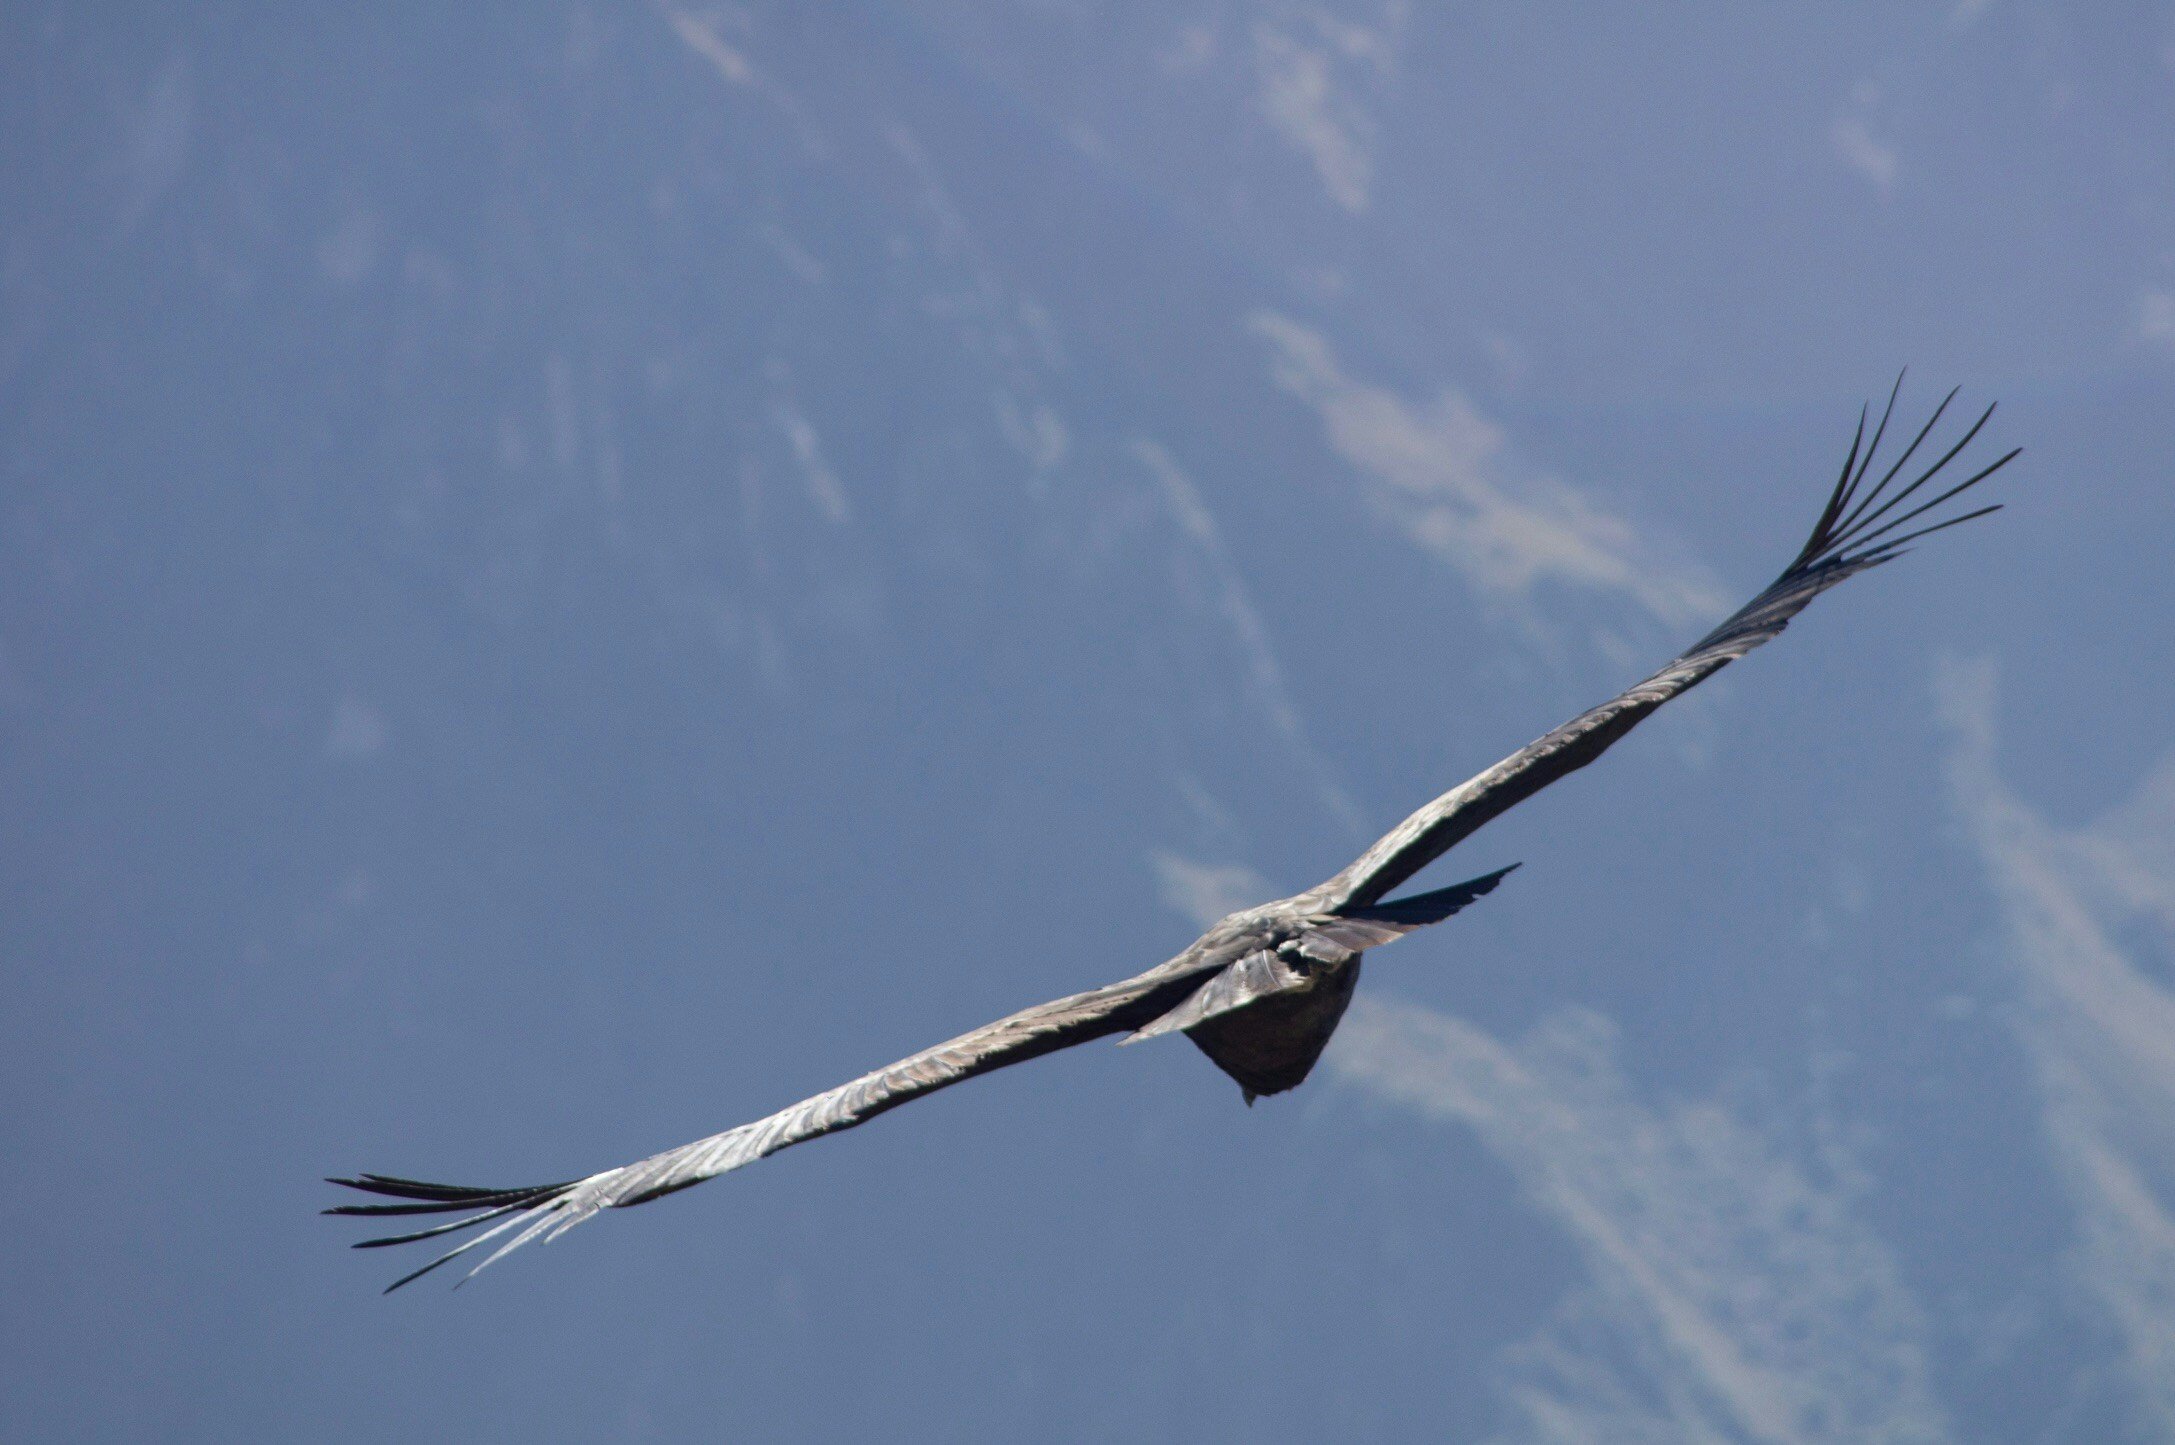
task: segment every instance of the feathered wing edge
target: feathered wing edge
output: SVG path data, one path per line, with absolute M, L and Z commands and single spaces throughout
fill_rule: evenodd
M 560 1183 L 511 1189 L 473 1188 L 373 1174 L 331 1178 L 326 1182 L 404 1202 L 342 1205 L 325 1210 L 326 1214 L 377 1218 L 445 1214 L 461 1216 L 414 1231 L 360 1241 L 355 1248 L 378 1248 L 418 1242 L 485 1226 L 484 1231 L 391 1283 L 389 1293 L 505 1235 L 502 1243 L 469 1271 L 469 1278 L 527 1242 L 547 1242 L 605 1209 L 641 1204 L 744 1166 L 783 1148 L 862 1123 L 912 1099 L 986 1072 L 1114 1033 L 1126 1032 L 1165 1011 L 1226 960 L 1196 959 L 1190 953 L 1130 980 L 1027 1009 L 795 1104 L 770 1116 L 619 1168 Z
M 1903 378 L 1900 374 L 1869 442 L 1866 431 L 1870 408 L 1863 409 L 1842 470 L 1808 539 L 1787 568 L 1760 594 L 1659 672 L 1616 698 L 1587 711 L 1415 812 L 1340 873 L 1301 897 L 1330 912 L 1371 905 L 1485 823 L 1558 779 L 1588 764 L 1659 706 L 1775 636 L 1819 594 L 1857 573 L 1895 559 L 1915 540 L 2000 510 L 1998 503 L 1912 525 L 1983 482 L 2021 453 L 2015 448 L 1928 499 L 1906 507 L 1970 445 L 1995 411 L 1991 404 L 1952 446 L 1906 484 L 1896 483 L 1958 394 L 1953 389 L 1876 483 L 1865 485 L 1895 409 Z

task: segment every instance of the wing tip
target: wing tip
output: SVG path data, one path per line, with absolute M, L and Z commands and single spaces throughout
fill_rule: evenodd
M 1892 559 L 1906 544 L 1936 531 L 1998 511 L 1999 504 L 1941 520 L 1900 536 L 1890 535 L 1996 474 L 2023 453 L 2023 447 L 2013 448 L 1970 476 L 1931 499 L 1890 518 L 1890 514 L 1950 465 L 1973 441 L 1999 408 L 1993 401 L 1943 454 L 1910 482 L 1891 491 L 1892 484 L 1941 419 L 1961 388 L 1950 389 L 1917 434 L 1868 490 L 1862 487 L 1878 452 L 1905 373 L 1900 371 L 1881 421 L 1867 445 L 1862 415 L 1840 479 L 1804 548 L 1783 577 L 1793 579 L 1822 569 L 1854 571 Z
M 445 1184 L 363 1172 L 353 1177 L 325 1176 L 326 1183 L 411 1202 L 382 1204 L 348 1204 L 322 1209 L 322 1215 L 379 1218 L 405 1215 L 451 1213 L 465 1216 L 416 1231 L 355 1241 L 350 1249 L 379 1249 L 411 1243 L 487 1225 L 492 1228 L 393 1281 L 382 1293 L 390 1294 L 525 1220 L 530 1224 L 513 1242 L 525 1242 L 535 1229 L 563 1207 L 566 1196 L 585 1181 L 577 1180 L 513 1189 L 499 1189 Z M 493 1254 L 485 1264 L 502 1256 L 511 1243 Z

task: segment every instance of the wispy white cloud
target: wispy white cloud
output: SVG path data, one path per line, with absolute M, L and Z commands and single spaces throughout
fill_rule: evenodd
M 1836 116 L 1830 127 L 1830 143 L 1837 156 L 1847 165 L 1869 181 L 1884 195 L 1892 191 L 1900 171 L 1900 157 L 1894 146 L 1876 133 L 1873 116 L 1880 97 L 1876 88 L 1865 84 L 1854 92 L 1847 108 Z
M 766 222 L 757 231 L 763 240 L 797 278 L 807 285 L 824 285 L 827 279 L 827 269 L 819 259 L 804 247 L 788 232 L 775 222 Z
M 885 139 L 913 181 L 913 207 L 921 222 L 913 240 L 895 236 L 895 244 L 917 246 L 931 263 L 921 305 L 927 315 L 950 323 L 960 344 L 998 369 L 1016 387 L 1036 391 L 1038 377 L 1065 367 L 1065 350 L 1049 311 L 1013 282 L 978 234 L 945 179 L 938 160 L 911 129 L 895 121 L 884 126 Z
M 720 20 L 712 16 L 698 15 L 690 11 L 667 8 L 666 14 L 669 22 L 680 39 L 705 60 L 725 79 L 736 85 L 748 85 L 756 79 L 754 69 L 744 53 L 726 40 Z
M 1033 475 L 1039 477 L 1061 466 L 1072 448 L 1071 430 L 1061 415 L 1047 403 L 1023 400 L 1008 389 L 995 394 L 994 403 L 1001 430 L 1007 440 L 1030 464 Z
M 1213 62 L 1218 52 L 1220 40 L 1216 27 L 1206 24 L 1194 23 L 1183 26 L 1171 41 L 1160 49 L 1156 57 L 1157 63 L 1171 73 L 1183 73 L 1197 71 Z
M 1156 871 L 1163 901 L 1179 914 L 1204 930 L 1230 913 L 1267 901 L 1274 895 L 1267 881 L 1254 870 L 1240 865 L 1206 863 L 1158 849 L 1149 856 Z
M 1260 104 L 1272 127 L 1290 144 L 1308 158 L 1332 199 L 1347 211 L 1360 212 L 1368 206 L 1373 174 L 1371 150 L 1374 127 L 1362 109 L 1335 88 L 1333 80 L 1334 52 L 1327 45 L 1306 43 L 1280 27 L 1262 24 L 1254 34 Z
M 772 403 L 772 418 L 784 436 L 812 501 L 823 516 L 832 523 L 842 524 L 850 520 L 851 511 L 845 490 L 824 456 L 820 437 L 813 426 L 797 408 L 782 400 Z
M 1339 7 L 1320 5 L 1305 7 L 1302 15 L 1316 35 L 1347 60 L 1363 64 L 1385 78 L 1395 73 L 1400 40 L 1411 15 L 1410 0 L 1389 0 L 1374 7 L 1375 13 L 1364 21 L 1339 13 Z
M 1219 610 L 1240 645 L 1261 708 L 1280 737 L 1311 774 L 1318 794 L 1331 813 L 1356 830 L 1361 816 L 1310 739 L 1292 698 L 1266 629 L 1237 568 L 1231 563 L 1218 525 L 1195 484 L 1161 445 L 1143 438 L 1134 442 L 1135 455 L 1158 483 L 1173 518 L 1194 547 L 1214 582 Z
M 2175 292 L 2159 288 L 2148 288 L 2139 296 L 2136 323 L 2138 335 L 2146 340 L 2169 346 L 2175 346 Z
M 1948 771 L 1952 802 L 1983 860 L 2001 907 L 2003 945 L 2021 986 L 2015 1025 L 2038 1074 L 2047 1143 L 2077 1215 L 2079 1275 L 2119 1330 L 2138 1405 L 2160 1431 L 2175 1437 L 2175 1109 L 2175 993 L 2152 975 L 2141 952 L 2175 947 L 2175 752 L 2163 759 L 2132 800 L 2088 825 L 2069 829 L 2050 822 L 2011 790 L 1996 768 L 1996 677 L 1991 665 L 1950 664 L 1939 677 L 1942 714 L 1956 740 Z
M 1333 448 L 1359 471 L 1371 504 L 1412 540 L 1456 566 L 1476 589 L 1492 601 L 1522 607 L 1540 582 L 1559 582 L 1627 597 L 1659 622 L 1676 626 L 1712 618 L 1727 610 L 1722 593 L 1695 571 L 1663 562 L 1633 527 L 1558 479 L 1529 473 L 1513 476 L 1502 430 L 1461 393 L 1446 387 L 1433 403 L 1415 406 L 1386 388 L 1372 386 L 1345 373 L 1325 337 L 1284 316 L 1263 312 L 1252 317 L 1252 327 L 1274 347 L 1273 373 L 1278 384 L 1318 412 Z
M 1331 5 L 1301 0 L 1265 0 L 1222 18 L 1179 26 L 1156 52 L 1156 63 L 1171 77 L 1190 77 L 1231 68 L 1250 70 L 1251 101 L 1271 133 L 1310 165 L 1331 202 L 1355 215 L 1368 209 L 1376 181 L 1375 149 L 1380 127 L 1371 111 L 1396 75 L 1401 42 L 1410 17 L 1409 0 L 1340 1 Z
M 714 3 L 697 8 L 661 3 L 657 9 L 680 41 L 734 89 L 759 98 L 785 116 L 794 129 L 805 156 L 826 155 L 830 144 L 795 97 L 750 58 L 750 47 L 756 39 L 756 20 L 747 5 Z
M 1890 1252 L 1853 1209 L 1858 1185 L 1838 1167 L 1802 1163 L 1757 1123 L 1716 1102 L 1641 1104 L 1614 1059 L 1614 1028 L 1591 1012 L 1568 1012 L 1512 1046 L 1455 1017 L 1361 996 L 1324 1060 L 1334 1074 L 1379 1096 L 1470 1127 L 1508 1165 L 1534 1203 L 1559 1223 L 1585 1259 L 1589 1278 L 1542 1331 L 1506 1356 L 1502 1386 L 1527 1439 L 1555 1441 L 1938 1441 L 1950 1433 L 1930 1385 L 1923 1316 L 1903 1285 Z

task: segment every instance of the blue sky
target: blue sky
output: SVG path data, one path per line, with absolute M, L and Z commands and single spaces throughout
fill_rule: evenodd
M 243 14 L 16 7 L 0 24 L 0 1077 L 3 1081 L 0 1434 L 29 1439 L 437 1438 L 1095 1439 L 2152 1440 L 2175 1434 L 2175 688 L 2165 550 L 2175 527 L 2175 28 L 2163 7 L 1987 3 L 1869 10 L 1700 7 L 1673 20 L 1373 4 L 475 7 Z M 366 1169 L 513 1184 L 600 1169 L 753 1117 L 994 1016 L 1158 962 L 1221 910 L 1313 884 L 1420 801 L 1649 670 L 1766 580 L 1803 539 L 1862 401 L 1910 364 L 1905 407 L 1996 399 L 2005 511 L 1827 597 L 1782 639 L 1456 851 L 1443 880 L 1526 862 L 1484 905 L 1371 961 L 1361 998 L 1314 1081 L 1254 1108 L 1184 1043 L 1081 1050 L 999 1075 L 509 1261 L 470 1288 L 376 1295 L 399 1261 L 350 1252 L 320 1175 Z

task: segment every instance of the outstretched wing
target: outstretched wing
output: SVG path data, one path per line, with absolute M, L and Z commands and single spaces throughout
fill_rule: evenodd
M 1991 417 L 1993 406 L 1914 481 L 1889 489 L 1957 394 L 1952 390 L 1911 443 L 1870 490 L 1863 485 L 1894 409 L 1894 390 L 1870 444 L 1865 443 L 1865 411 L 1835 487 L 1809 539 L 1787 569 L 1764 591 L 1666 667 L 1627 692 L 1578 716 L 1412 814 L 1343 871 L 1300 898 L 1328 912 L 1370 906 L 1482 825 L 1562 777 L 1592 762 L 1655 709 L 1783 631 L 1789 621 L 1819 594 L 1853 575 L 1891 560 L 1912 540 L 2000 509 L 1990 505 L 1906 531 L 1901 529 L 1983 481 L 2019 454 L 2015 449 L 1928 500 L 1891 516 L 1961 453 Z
M 549 1240 L 605 1209 L 643 1203 L 733 1170 L 792 1145 L 857 1125 L 915 1098 L 986 1072 L 1138 1026 L 1165 1011 L 1197 985 L 1202 970 L 1222 967 L 1222 959 L 1196 960 L 1190 953 L 1130 980 L 1030 1008 L 894 1063 L 761 1119 L 625 1166 L 568 1182 L 514 1189 L 471 1188 L 368 1174 L 328 1181 L 405 1202 L 336 1206 L 329 1214 L 386 1217 L 459 1212 L 463 1217 L 417 1231 L 364 1241 L 357 1248 L 374 1248 L 426 1240 L 489 1224 L 486 1231 L 389 1285 L 388 1293 L 491 1240 L 510 1235 L 471 1274 L 531 1240 Z

